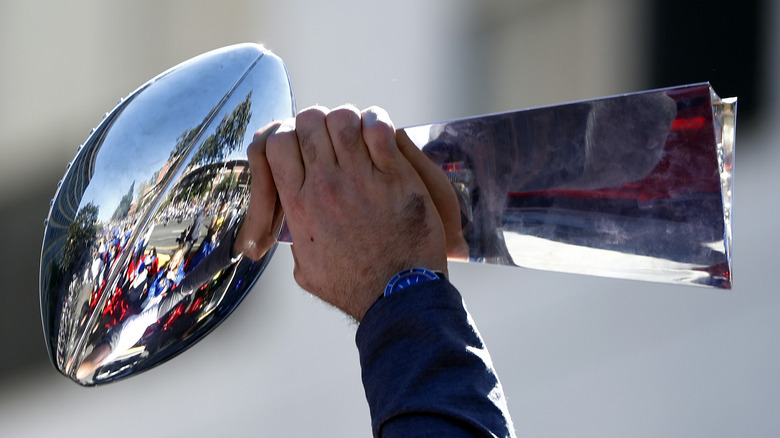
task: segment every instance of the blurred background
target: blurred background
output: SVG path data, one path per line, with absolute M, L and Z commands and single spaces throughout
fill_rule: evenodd
M 173 361 L 137 377 L 103 387 L 83 389 L 60 376 L 48 362 L 38 312 L 38 267 L 44 220 L 56 186 L 78 146 L 116 101 L 162 71 L 201 52 L 243 41 L 262 42 L 287 62 L 299 109 L 316 104 L 383 105 L 401 126 L 709 80 L 722 97 L 739 96 L 734 223 L 734 290 L 722 291 L 455 263 L 449 268 L 490 348 L 504 386 L 519 436 L 683 437 L 780 436 L 780 342 L 780 297 L 776 292 L 780 171 L 778 85 L 772 79 L 780 73 L 780 5 L 775 1 L 601 0 L 421 0 L 368 1 L 260 0 L 104 2 L 100 1 L 5 0 L 0 5 L 0 295 L 0 436 L 371 436 L 354 339 L 355 327 L 344 316 L 307 295 L 293 283 L 290 249 L 282 246 L 250 295 L 232 317 L 207 338 Z

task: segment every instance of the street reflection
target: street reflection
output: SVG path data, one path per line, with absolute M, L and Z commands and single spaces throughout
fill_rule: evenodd
M 57 187 L 46 222 L 41 252 L 40 289 L 41 316 L 47 351 L 57 370 L 81 385 L 91 386 L 111 382 L 149 369 L 181 353 L 214 329 L 238 307 L 267 266 L 277 245 L 273 244 L 257 262 L 234 252 L 235 235 L 245 217 L 250 185 L 247 150 L 256 131 L 271 122 L 295 115 L 295 106 L 287 70 L 281 59 L 258 44 L 244 43 L 213 50 L 178 64 L 144 83 L 105 115 L 80 148 Z
M 129 371 L 134 363 L 178 343 L 198 330 L 227 294 L 233 266 L 240 258 L 233 254 L 233 240 L 248 202 L 250 178 L 248 161 L 230 157 L 242 145 L 251 111 L 251 92 L 206 136 L 202 134 L 207 121 L 182 133 L 165 163 L 146 181 L 131 183 L 109 216 L 100 211 L 100 206 L 90 202 L 81 207 L 69 229 L 58 271 L 59 280 L 68 279 L 66 297 L 62 304 L 56 360 L 65 372 L 86 383 L 105 380 Z M 101 175 L 107 191 L 110 176 Z M 136 230 L 146 230 L 142 236 Z M 186 158 L 188 165 L 180 165 Z

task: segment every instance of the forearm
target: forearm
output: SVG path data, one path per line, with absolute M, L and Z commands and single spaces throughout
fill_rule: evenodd
M 374 435 L 386 437 L 403 436 L 514 436 L 503 392 L 487 350 L 462 302 L 460 295 L 448 282 L 441 280 L 415 285 L 379 300 L 366 314 L 358 330 L 356 341 L 359 349 L 365 390 L 371 412 Z

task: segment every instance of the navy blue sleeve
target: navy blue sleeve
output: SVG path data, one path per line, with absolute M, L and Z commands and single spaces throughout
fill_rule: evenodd
M 367 312 L 358 328 L 356 338 L 362 371 L 362 378 L 371 415 L 373 434 L 377 437 L 514 437 L 512 422 L 507 409 L 505 397 L 488 352 L 457 290 L 446 280 L 420 283 L 378 300 Z

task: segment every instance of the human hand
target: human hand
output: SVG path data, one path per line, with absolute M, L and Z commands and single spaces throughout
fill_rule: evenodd
M 396 132 L 396 140 L 400 150 L 405 157 L 412 165 L 422 179 L 435 205 L 443 224 L 446 238 L 447 257 L 451 260 L 469 261 L 469 249 L 468 244 L 463 235 L 460 207 L 455 189 L 441 168 L 427 157 L 411 140 L 403 129 Z
M 242 254 L 256 261 L 263 257 L 275 242 L 276 232 L 280 228 L 282 217 L 282 210 L 278 198 L 276 189 L 266 157 L 265 151 L 266 141 L 269 135 L 278 127 L 279 123 L 272 123 L 258 131 L 254 136 L 253 141 L 249 146 L 247 152 L 251 175 L 250 192 L 250 201 L 243 221 L 236 235 L 232 252 L 233 257 Z
M 267 251 L 274 242 L 275 232 L 279 229 L 283 215 L 265 154 L 266 139 L 278 128 L 280 122 L 275 122 L 258 131 L 248 149 L 248 158 L 253 177 L 251 188 L 252 194 L 245 221 L 238 233 L 233 252 L 234 257 L 242 253 L 253 260 L 259 260 Z M 460 214 L 460 208 L 454 189 L 441 168 L 429 159 L 425 155 L 411 140 L 405 131 L 400 130 L 395 133 L 399 149 L 422 179 L 432 199 L 445 229 L 447 255 L 450 260 L 468 260 L 469 254 L 468 245 L 463 235 Z M 271 217 L 268 212 L 274 212 Z
M 360 321 L 371 304 L 382 294 L 385 284 L 396 273 L 412 267 L 422 267 L 447 273 L 447 265 L 444 227 L 424 182 L 399 148 L 392 123 L 384 110 L 374 107 L 361 112 L 349 105 L 329 111 L 321 106 L 304 110 L 293 120 L 287 120 L 272 133 L 270 129 L 259 133 L 258 141 L 265 139 L 266 157 L 293 240 L 292 252 L 295 262 L 294 276 L 299 285 Z M 270 199 L 270 191 L 262 193 Z

